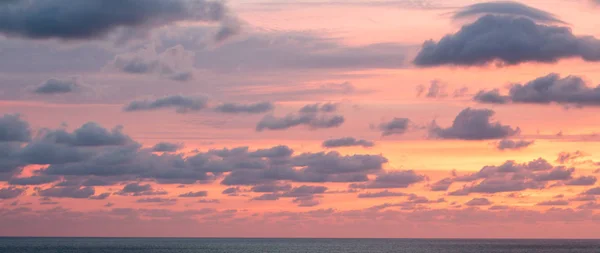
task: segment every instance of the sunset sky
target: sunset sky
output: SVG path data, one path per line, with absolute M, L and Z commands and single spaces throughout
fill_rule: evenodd
M 600 234 L 600 144 L 600 0 L 540 0 L 491 2 L 471 0 L 231 0 L 226 2 L 209 0 L 0 0 L 0 236 L 330 237 L 491 238 L 597 238 Z

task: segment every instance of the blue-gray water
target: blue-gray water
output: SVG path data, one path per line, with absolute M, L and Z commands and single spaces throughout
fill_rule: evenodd
M 490 253 L 499 252 L 522 253 L 557 253 L 572 252 L 577 253 L 600 252 L 600 240 L 440 240 L 414 239 L 169 239 L 165 238 L 155 239 L 78 238 L 0 238 L 0 253 L 194 253 L 198 252 L 215 253 L 261 253 L 265 252 L 288 253 L 363 253 L 403 252 L 412 253 L 436 253 L 440 252 L 461 253 Z

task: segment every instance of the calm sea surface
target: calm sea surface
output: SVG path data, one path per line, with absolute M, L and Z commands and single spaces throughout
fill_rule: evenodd
M 350 252 L 366 252 L 370 253 L 391 252 L 432 253 L 436 252 L 469 253 L 489 253 L 498 252 L 523 253 L 527 252 L 536 253 L 556 253 L 571 252 L 584 253 L 591 252 L 596 253 L 600 252 L 600 240 L 441 240 L 385 239 L 169 239 L 132 239 L 102 238 L 0 238 L 0 253 L 193 253 L 197 252 L 216 253 L 251 253 L 266 252 L 289 253 L 306 253 L 321 252 L 325 253 Z

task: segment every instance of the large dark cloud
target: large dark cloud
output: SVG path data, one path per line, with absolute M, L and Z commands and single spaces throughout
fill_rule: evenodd
M 481 103 L 500 104 L 512 103 L 517 104 L 549 104 L 554 103 L 564 105 L 573 105 L 578 107 L 591 106 L 600 106 L 600 86 L 592 87 L 588 86 L 582 78 L 577 76 L 569 76 L 562 78 L 558 73 L 553 73 L 537 78 L 524 84 L 513 84 L 510 89 L 507 95 L 501 95 L 498 89 L 487 91 L 480 91 L 474 98 L 474 100 Z
M 197 111 L 204 109 L 207 105 L 207 99 L 203 97 L 189 97 L 181 95 L 175 95 L 151 100 L 143 100 L 133 101 L 124 107 L 123 110 L 128 112 L 141 111 L 147 111 L 163 109 L 167 109 L 174 108 L 177 113 L 185 113 Z
M 258 114 L 268 112 L 274 110 L 274 105 L 269 102 L 262 102 L 258 103 L 250 104 L 228 103 L 224 103 L 219 105 L 213 109 L 218 112 L 236 114 L 243 113 L 254 114 Z
M 508 1 L 493 1 L 491 2 L 478 3 L 461 8 L 454 13 L 453 19 L 460 19 L 488 14 L 494 14 L 521 17 L 526 17 L 539 22 L 550 23 L 564 23 L 555 15 L 551 13 L 516 2 Z
M 338 115 L 332 115 L 331 113 L 337 111 L 337 106 L 334 104 L 315 104 L 311 105 L 307 105 L 301 108 L 298 113 L 292 113 L 282 117 L 278 117 L 273 115 L 265 115 L 258 123 L 256 127 L 256 131 L 273 130 L 283 130 L 302 125 L 314 129 L 333 128 L 338 127 L 345 122 L 344 116 Z
M 28 142 L 31 138 L 31 131 L 28 123 L 22 120 L 19 115 L 11 115 L 7 114 L 0 118 L 0 142 Z
M 121 191 L 117 192 L 117 194 L 124 196 L 147 196 L 160 195 L 164 195 L 169 194 L 165 191 L 161 190 L 154 190 L 154 188 L 149 184 L 130 183 L 126 185 L 125 185 Z
M 358 139 L 356 139 L 352 137 L 344 137 L 346 138 L 333 139 L 327 140 L 322 143 L 322 146 L 326 148 L 333 148 L 344 147 L 359 146 L 369 148 L 367 147 L 372 147 L 375 145 L 374 142 L 366 140 Z
M 0 33 L 11 36 L 41 39 L 55 38 L 69 40 L 94 39 L 104 37 L 110 33 L 121 28 L 132 29 L 145 29 L 162 26 L 182 21 L 193 21 L 216 22 L 228 20 L 228 11 L 221 1 L 195 0 L 91 0 L 83 1 L 55 0 L 22 0 L 0 6 Z M 226 28 L 233 31 L 235 27 Z
M 421 182 L 425 180 L 426 176 L 418 174 L 414 171 L 410 170 L 404 171 L 393 171 L 387 172 L 383 174 L 378 175 L 375 180 L 370 182 L 358 184 L 351 184 L 350 187 L 353 188 L 374 189 L 391 188 L 406 188 L 413 184 Z
M 478 109 L 466 108 L 457 115 L 451 126 L 447 128 L 439 127 L 434 121 L 430 129 L 430 135 L 438 138 L 445 139 L 481 140 L 490 139 L 498 139 L 517 135 L 520 131 L 519 127 L 515 128 L 508 125 L 503 125 L 499 122 L 493 122 L 492 117 L 495 113 L 494 111 L 486 109 Z
M 526 62 L 536 62 L 551 63 L 566 58 L 581 58 L 586 61 L 600 61 L 600 41 L 590 36 L 575 36 L 568 27 L 553 26 L 538 24 L 528 18 L 520 18 L 492 15 L 486 15 L 471 24 L 465 25 L 457 33 L 444 36 L 440 41 L 436 42 L 432 40 L 426 41 L 414 61 L 415 65 L 424 66 L 455 65 L 466 66 L 478 66 L 496 62 L 507 65 L 514 65 Z

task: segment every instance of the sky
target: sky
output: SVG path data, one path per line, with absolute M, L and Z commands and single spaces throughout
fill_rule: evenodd
M 600 0 L 533 0 L 492 2 L 471 0 L 292 1 L 276 0 L 84 0 L 0 0 L 0 236 L 216 237 L 505 238 L 597 238 L 600 233 L 600 145 L 598 110 L 600 106 Z

